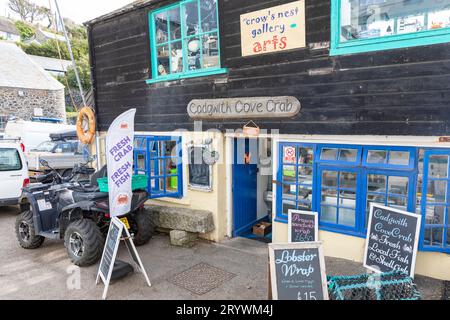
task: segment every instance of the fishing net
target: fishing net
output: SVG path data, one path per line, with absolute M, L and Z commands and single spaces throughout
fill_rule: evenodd
M 328 277 L 328 285 L 330 300 L 420 300 L 421 296 L 412 278 L 401 272 L 389 272 L 391 273 L 373 274 L 368 274 L 353 276 L 344 276 Z

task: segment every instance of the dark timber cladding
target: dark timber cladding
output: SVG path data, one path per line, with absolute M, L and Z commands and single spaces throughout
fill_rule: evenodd
M 281 133 L 304 134 L 449 135 L 450 129 L 450 44 L 426 46 L 335 57 L 330 57 L 328 46 L 316 48 L 317 44 L 330 41 L 330 0 L 306 0 L 306 32 L 307 48 L 253 57 L 241 57 L 240 32 L 240 15 L 246 13 L 290 2 L 290 0 L 219 0 L 222 67 L 229 69 L 229 74 L 146 85 L 145 80 L 151 78 L 151 70 L 148 23 L 148 11 L 177 1 L 150 1 L 133 9 L 90 23 L 91 56 L 99 125 L 101 130 L 106 130 L 114 118 L 123 111 L 133 107 L 137 108 L 136 129 L 140 131 L 169 131 L 181 128 L 193 130 L 193 120 L 189 118 L 186 108 L 189 102 L 194 99 L 265 96 L 296 96 L 302 103 L 301 113 L 290 119 L 268 119 L 256 121 L 264 129 L 280 129 Z M 203 122 L 203 129 L 214 128 L 225 129 L 242 127 L 244 123 L 238 120 L 223 121 Z

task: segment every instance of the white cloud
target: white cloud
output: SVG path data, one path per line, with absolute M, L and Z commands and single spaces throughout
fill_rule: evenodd
M 78 23 L 82 23 L 115 10 L 134 1 L 132 0 L 58 0 L 58 2 L 62 15 L 71 19 Z M 11 11 L 8 8 L 8 0 L 0 0 L 0 15 L 3 16 L 13 15 Z M 49 7 L 49 0 L 29 0 L 39 5 Z M 50 0 L 51 2 L 52 9 L 55 10 L 54 0 Z

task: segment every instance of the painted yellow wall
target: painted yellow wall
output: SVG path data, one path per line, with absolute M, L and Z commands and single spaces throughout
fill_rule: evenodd
M 341 234 L 323 231 L 319 231 L 319 238 L 323 243 L 325 256 L 345 259 L 361 263 L 363 262 L 365 246 L 365 239 Z M 419 252 L 417 256 L 416 265 L 416 274 L 430 277 L 442 280 L 450 280 L 450 255 L 448 254 L 428 252 Z M 273 243 L 284 243 L 288 241 L 288 229 L 287 224 L 274 222 L 273 231 Z

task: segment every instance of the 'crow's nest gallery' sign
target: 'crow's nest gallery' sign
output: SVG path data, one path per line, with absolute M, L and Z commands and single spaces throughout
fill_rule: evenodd
M 245 119 L 278 118 L 288 118 L 296 116 L 300 112 L 301 108 L 300 102 L 297 98 L 289 96 L 282 96 L 278 97 L 253 97 L 231 98 L 216 99 L 196 100 L 192 100 L 188 105 L 187 112 L 192 119 L 207 120 Z

